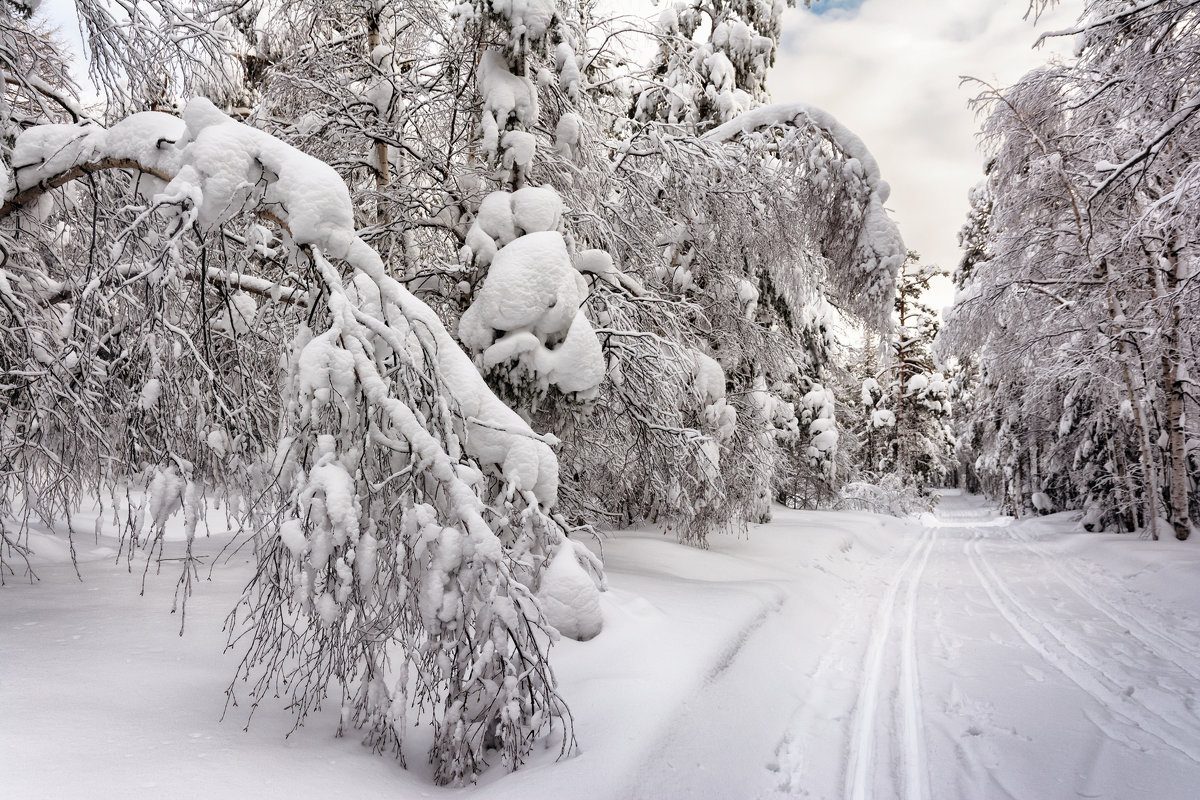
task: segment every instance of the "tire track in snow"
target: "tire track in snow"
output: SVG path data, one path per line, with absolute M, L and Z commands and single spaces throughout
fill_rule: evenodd
M 848 756 L 844 796 L 848 800 L 869 800 L 875 797 L 875 777 L 877 757 L 877 733 L 880 723 L 880 698 L 887 693 L 884 678 L 888 644 L 896 627 L 897 601 L 902 586 L 906 582 L 904 618 L 900 627 L 901 675 L 898 695 L 904 718 L 902 736 L 904 749 L 903 768 L 905 780 L 904 792 L 908 800 L 922 800 L 922 778 L 926 775 L 920 743 L 922 729 L 915 647 L 915 604 L 920 581 L 937 536 L 936 528 L 926 527 L 886 590 L 876 613 L 866 657 L 864 674 L 855 708 L 854 721 Z
M 963 545 L 968 561 L 993 605 L 1026 643 L 1043 657 L 1047 662 L 1101 705 L 1112 717 L 1112 722 L 1131 727 L 1149 736 L 1195 763 L 1200 765 L 1200 751 L 1193 742 L 1200 741 L 1200 724 L 1195 720 L 1165 714 L 1136 701 L 1128 690 L 1122 688 L 1080 654 L 1078 645 L 1070 642 L 1043 618 L 1023 603 L 988 562 L 980 543 L 983 533 L 977 532 Z M 1109 725 L 1100 727 L 1111 738 L 1138 749 L 1136 740 Z

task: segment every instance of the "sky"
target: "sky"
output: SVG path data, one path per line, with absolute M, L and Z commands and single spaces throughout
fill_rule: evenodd
M 1065 0 L 1036 24 L 1024 18 L 1027 0 L 821 0 L 813 11 L 798 8 L 785 12 L 782 45 L 768 84 L 775 102 L 805 101 L 832 113 L 865 141 L 893 189 L 888 205 L 909 248 L 920 252 L 924 261 L 953 269 L 959 260 L 957 235 L 968 210 L 967 192 L 982 178 L 982 157 L 976 146 L 977 119 L 966 103 L 978 91 L 960 84 L 960 76 L 967 75 L 1008 85 L 1055 52 L 1068 52 L 1069 40 L 1032 50 L 1039 33 L 1069 27 L 1078 15 L 1081 0 Z M 953 292 L 947 279 L 930 297 L 937 309 L 952 302 Z

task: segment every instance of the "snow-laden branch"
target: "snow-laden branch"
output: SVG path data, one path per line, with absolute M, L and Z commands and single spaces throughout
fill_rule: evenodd
M 858 288 L 867 300 L 856 302 L 859 307 L 875 306 L 881 318 L 886 319 L 897 278 L 907 251 L 898 228 L 883 206 L 890 195 L 890 185 L 882 179 L 878 163 L 863 141 L 828 112 L 805 103 L 796 102 L 763 106 L 745 112 L 708 132 L 703 138 L 710 141 L 727 142 L 752 132 L 775 127 L 815 127 L 845 156 L 848 174 L 859 173 L 870 194 L 863 199 L 862 219 L 849 270 L 863 279 Z
M 1168 2 L 1168 0 L 1144 0 L 1133 6 L 1101 18 L 1088 21 L 1075 27 L 1042 33 L 1036 41 L 1034 47 L 1038 47 L 1047 39 L 1074 36 L 1092 31 L 1130 19 L 1154 7 Z M 1183 4 L 1180 8 L 1174 10 L 1178 13 L 1200 4 L 1195 0 Z
M 878 163 L 860 137 L 823 109 L 801 102 L 794 102 L 762 106 L 745 112 L 706 133 L 703 138 L 718 141 L 731 141 L 740 134 L 775 126 L 799 126 L 808 121 L 827 134 L 838 148 L 861 164 L 868 184 L 881 203 L 886 203 L 890 195 L 890 186 L 882 178 Z
M 68 113 L 73 120 L 79 121 L 88 117 L 78 104 L 67 92 L 55 87 L 34 73 L 22 76 L 0 69 L 0 85 L 13 85 L 24 86 L 34 94 L 52 100 L 55 104 Z
M 205 234 L 246 213 L 277 221 L 292 255 L 311 264 L 309 298 L 326 298 L 296 335 L 286 362 L 278 444 L 267 456 L 274 507 L 265 513 L 273 536 L 262 544 L 260 573 L 245 595 L 246 619 L 234 615 L 231 630 L 251 630 L 243 670 L 261 675 L 253 694 L 286 691 L 301 716 L 323 698 L 330 680 L 342 682 L 350 715 L 377 747 L 398 746 L 406 728 L 403 708 L 412 705 L 430 713 L 435 731 L 431 754 L 440 783 L 472 781 L 485 764 L 484 749 L 496 746 L 514 769 L 555 720 L 567 718 L 546 658 L 554 628 L 583 639 L 598 632 L 597 564 L 565 538 L 561 524 L 548 515 L 558 494 L 558 462 L 547 441 L 494 395 L 434 311 L 389 275 L 381 256 L 357 235 L 348 189 L 330 166 L 223 114 L 205 99 L 188 103 L 181 119 L 154 111 L 136 114 L 107 129 L 91 124 L 37 126 L 23 133 L 13 147 L 14 179 L 0 219 L 75 178 L 110 168 L 141 172 L 143 194 L 153 193 L 149 207 L 174 217 L 177 234 L 193 227 Z M 172 497 L 193 484 L 189 463 L 152 467 L 151 503 L 178 509 L 176 500 L 157 502 L 163 486 Z M 217 271 L 215 279 L 271 295 L 276 288 L 260 278 Z M 293 671 L 295 654 L 304 654 L 306 680 L 278 682 Z M 489 472 L 500 488 L 498 499 L 473 463 Z M 563 733 L 565 750 L 573 743 L 569 723 Z M 155 525 L 173 511 L 153 511 Z M 422 689 L 411 696 L 410 675 Z
M 1131 169 L 1138 164 L 1154 155 L 1160 148 L 1163 142 L 1200 110 L 1200 97 L 1197 97 L 1169 117 L 1147 143 L 1133 155 L 1120 164 L 1111 169 L 1108 176 L 1094 188 L 1088 199 L 1090 203 L 1100 196 L 1111 186 Z
M 387 275 L 380 256 L 356 235 L 349 193 L 335 170 L 265 133 L 236 122 L 202 98 L 189 102 L 182 119 L 156 111 L 133 115 L 107 129 L 92 124 L 39 126 L 26 131 L 17 141 L 13 156 L 16 193 L 0 208 L 0 220 L 48 191 L 85 175 L 108 169 L 133 169 L 166 182 L 155 198 L 155 203 L 184 202 L 183 216 L 207 230 L 241 211 L 254 210 L 278 220 L 297 246 L 310 246 L 332 258 L 341 259 L 379 284 L 379 290 L 404 313 L 410 324 L 428 333 L 439 357 L 436 368 L 464 416 L 479 420 L 482 424 L 469 423 L 466 450 L 484 464 L 497 466 L 517 487 L 533 491 L 544 506 L 554 506 L 557 489 L 557 460 L 549 447 L 539 442 L 527 423 L 492 394 L 467 355 L 460 349 L 434 311 Z

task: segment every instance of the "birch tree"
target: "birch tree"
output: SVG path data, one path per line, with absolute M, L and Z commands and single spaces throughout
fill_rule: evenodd
M 1077 37 L 1079 56 L 1070 63 L 1038 69 L 1007 90 L 985 87 L 980 99 L 991 111 L 984 131 L 992 145 L 990 257 L 964 282 L 967 291 L 950 326 L 958 340 L 982 345 L 984 373 L 1017 375 L 1043 399 L 1033 424 L 1015 432 L 1012 470 L 1025 476 L 1053 477 L 1059 507 L 1087 506 L 1094 518 L 1144 530 L 1154 537 L 1165 524 L 1179 539 L 1189 536 L 1195 513 L 1195 470 L 1189 459 L 1195 437 L 1186 410 L 1195 402 L 1188 378 L 1196 356 L 1186 316 L 1176 312 L 1191 298 L 1193 248 L 1182 204 L 1195 198 L 1191 159 L 1198 102 L 1193 90 L 1196 23 L 1189 3 L 1163 1 L 1138 4 L 1091 2 L 1077 27 L 1045 35 Z M 970 324 L 985 332 L 981 339 L 966 332 Z

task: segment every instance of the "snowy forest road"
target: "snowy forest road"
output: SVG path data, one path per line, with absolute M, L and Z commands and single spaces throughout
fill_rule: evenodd
M 1062 549 L 1087 538 L 1035 520 L 1014 524 L 972 498 L 949 494 L 942 499 L 936 517 L 890 528 L 894 548 L 873 553 L 867 535 L 841 546 L 855 557 L 819 568 L 829 579 L 824 597 L 814 598 L 811 576 L 782 587 L 782 597 L 765 606 L 676 715 L 644 742 L 647 757 L 627 788 L 629 797 L 803 797 L 860 800 L 965 798 L 1051 800 L 1059 798 L 1193 798 L 1200 781 L 1200 719 L 1194 701 L 1200 682 L 1200 630 L 1181 626 L 1173 614 L 1120 583 L 1121 576 Z M 833 614 L 814 647 L 813 616 Z
M 1169 609 L 1147 607 L 1119 584 L 1098 585 L 1103 575 L 1082 559 L 1063 558 L 1054 550 L 1062 535 L 1034 524 L 1012 525 L 967 496 L 947 495 L 910 546 L 879 562 L 882 593 L 861 585 L 863 602 L 877 602 L 873 616 L 852 608 L 851 635 L 836 642 L 834 652 L 813 677 L 814 700 L 826 709 L 807 710 L 782 749 L 780 794 L 867 800 L 871 798 L 1194 798 L 1200 771 L 1200 720 L 1194 704 L 1199 663 L 1197 631 L 1174 632 Z M 852 697 L 836 686 L 849 675 L 858 692 Z M 831 724 L 813 726 L 813 714 Z

